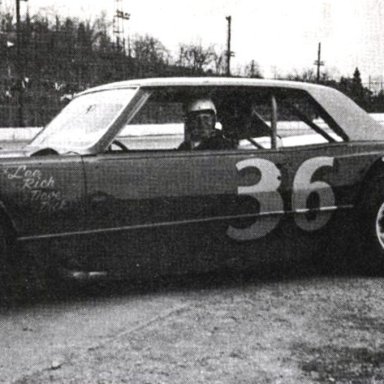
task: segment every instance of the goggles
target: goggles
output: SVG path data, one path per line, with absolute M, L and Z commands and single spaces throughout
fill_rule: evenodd
M 214 113 L 211 111 L 200 111 L 196 112 L 193 112 L 188 114 L 185 118 L 186 123 L 190 123 L 194 124 L 199 123 L 204 124 L 211 125 L 215 122 L 216 118 Z

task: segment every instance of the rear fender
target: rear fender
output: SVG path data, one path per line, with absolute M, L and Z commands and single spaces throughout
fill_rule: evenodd
M 361 203 L 367 191 L 367 186 L 371 185 L 373 179 L 384 179 L 384 156 L 380 156 L 370 167 L 365 174 L 360 184 L 355 203 L 356 207 Z

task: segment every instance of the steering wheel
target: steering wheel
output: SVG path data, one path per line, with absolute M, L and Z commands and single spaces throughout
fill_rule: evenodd
M 115 139 L 116 140 L 113 140 L 111 144 L 110 144 L 108 148 L 108 152 L 113 152 L 112 147 L 113 145 L 117 146 L 120 150 L 120 151 L 125 152 L 129 152 L 129 148 L 119 140 Z

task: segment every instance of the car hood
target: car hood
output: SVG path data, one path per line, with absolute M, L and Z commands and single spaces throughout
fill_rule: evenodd
M 23 148 L 19 149 L 4 149 L 0 150 L 0 158 L 14 158 L 25 157 L 29 157 L 37 150 L 33 150 L 30 148 Z
M 36 146 L 32 146 L 26 145 L 21 147 L 5 149 L 0 149 L 0 158 L 16 158 L 25 157 L 38 156 L 59 155 L 79 155 L 79 153 L 74 151 L 54 149 L 52 148 L 43 148 Z

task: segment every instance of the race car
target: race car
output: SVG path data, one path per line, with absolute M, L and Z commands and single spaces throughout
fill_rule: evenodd
M 137 278 L 227 269 L 248 270 L 270 262 L 295 262 L 303 258 L 336 257 L 355 248 L 375 265 L 380 265 L 384 257 L 384 128 L 351 100 L 335 89 L 306 83 L 235 78 L 205 78 L 164 78 L 123 81 L 92 88 L 77 95 L 31 142 L 18 151 L 0 151 L 1 277 L 9 281 L 14 270 L 31 263 L 42 275 L 57 274 L 71 278 L 102 276 L 117 278 Z M 190 139 L 186 126 L 188 105 L 197 100 L 204 100 L 214 114 L 214 130 L 231 145 L 224 148 L 202 148 L 180 145 Z

